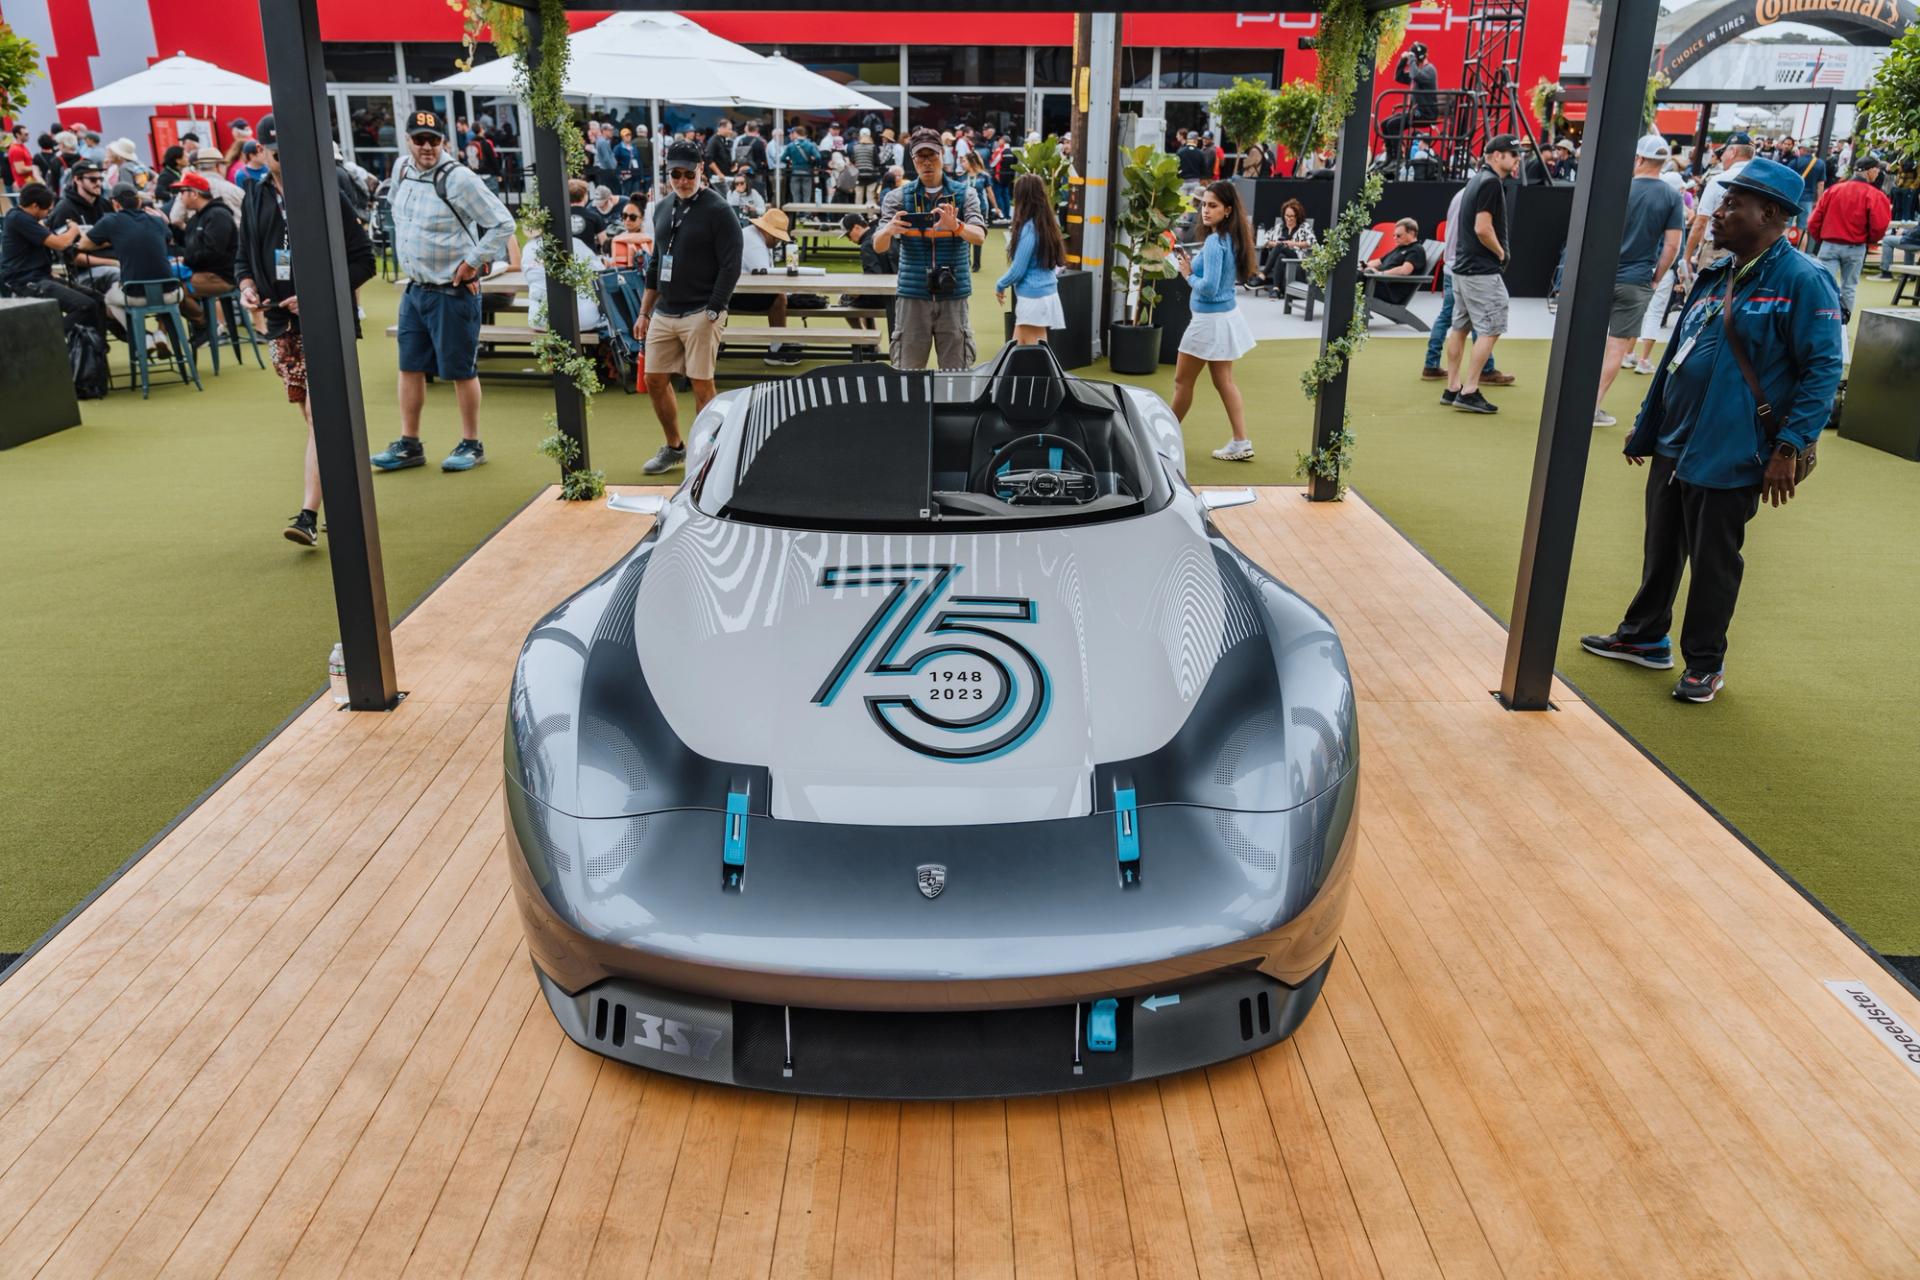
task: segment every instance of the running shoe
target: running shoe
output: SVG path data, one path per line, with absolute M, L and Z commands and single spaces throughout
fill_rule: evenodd
M 1580 644 L 1585 651 L 1595 656 L 1625 661 L 1655 670 L 1669 670 L 1674 665 L 1670 641 L 1665 638 L 1653 643 L 1639 643 L 1624 641 L 1615 632 L 1603 635 L 1586 635 L 1581 637 Z
M 1709 703 L 1724 686 L 1724 671 L 1703 672 L 1687 669 L 1672 691 L 1673 697 L 1679 700 L 1696 703 Z
M 419 439 L 402 437 L 391 442 L 386 450 L 371 456 L 371 465 L 385 472 L 424 465 L 424 449 Z
M 477 439 L 471 440 L 461 439 L 442 463 L 441 470 L 451 472 L 466 471 L 487 461 L 483 444 Z

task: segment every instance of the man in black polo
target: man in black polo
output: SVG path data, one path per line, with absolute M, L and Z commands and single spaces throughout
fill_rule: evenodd
M 728 302 L 741 273 L 742 235 L 738 219 L 723 198 L 701 184 L 702 152 L 690 143 L 676 143 L 667 150 L 666 161 L 671 197 L 660 201 L 654 217 L 654 251 L 648 265 L 640 313 L 634 324 L 633 337 L 645 343 L 645 383 L 665 440 L 661 448 L 643 467 L 644 474 L 659 475 L 684 465 L 686 445 L 679 432 L 678 405 L 670 380 L 677 373 L 691 380 L 698 410 L 715 396 L 715 363 L 726 323 Z
M 1489 363 L 1495 343 L 1508 326 L 1508 294 L 1502 275 L 1509 257 L 1510 232 L 1505 183 L 1519 169 L 1518 149 L 1513 136 L 1501 134 L 1486 142 L 1482 165 L 1461 194 L 1458 217 L 1449 229 L 1452 251 L 1455 309 L 1446 343 L 1448 387 L 1440 402 L 1468 412 L 1491 414 L 1499 410 L 1478 390 L 1481 373 Z M 1469 328 L 1475 335 L 1463 380 L 1461 370 Z

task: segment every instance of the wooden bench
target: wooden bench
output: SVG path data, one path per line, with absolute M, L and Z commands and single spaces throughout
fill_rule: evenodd
M 882 341 L 879 331 L 874 329 L 827 329 L 799 327 L 741 326 L 729 324 L 722 338 L 722 354 L 726 355 L 739 348 L 761 351 L 776 345 L 799 347 L 805 355 L 850 355 L 855 362 L 877 358 Z
M 479 341 L 484 346 L 532 346 L 535 340 L 547 331 L 526 325 L 495 325 L 480 326 Z M 599 333 L 590 331 L 579 335 L 582 346 L 593 346 L 599 343 Z M 398 325 L 388 325 L 385 331 L 388 337 L 397 337 Z
M 1920 305 L 1920 264 L 1893 264 L 1890 269 L 1896 279 L 1896 285 L 1892 301 L 1892 306 Z M 1905 300 L 1910 284 L 1914 295 L 1911 300 Z

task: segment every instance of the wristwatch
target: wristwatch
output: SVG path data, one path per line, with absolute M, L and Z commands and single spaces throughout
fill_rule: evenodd
M 706 312 L 707 317 L 711 323 L 718 324 L 724 312 L 714 309 L 709 308 Z
M 1776 443 L 1774 450 L 1774 457 L 1784 457 L 1790 459 L 1798 459 L 1800 450 L 1790 442 L 1782 440 Z

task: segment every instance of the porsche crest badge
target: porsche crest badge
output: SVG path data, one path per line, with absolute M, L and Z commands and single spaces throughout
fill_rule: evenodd
M 929 899 L 937 898 L 942 892 L 946 883 L 947 868 L 941 864 L 922 864 L 917 869 L 917 885 L 923 896 Z

